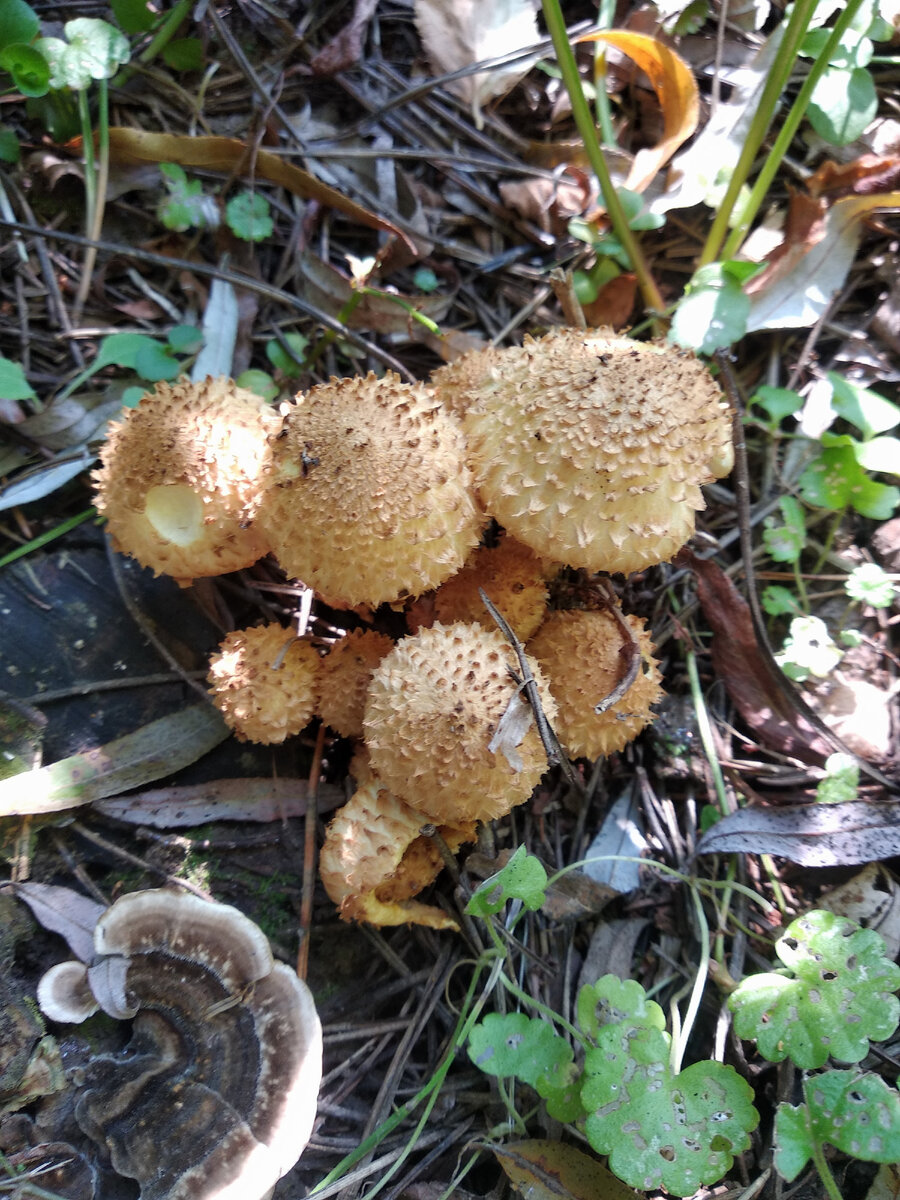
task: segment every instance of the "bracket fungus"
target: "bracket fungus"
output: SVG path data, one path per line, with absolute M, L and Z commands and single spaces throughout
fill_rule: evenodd
M 594 759 L 622 749 L 655 717 L 650 707 L 662 699 L 661 675 L 654 657 L 650 636 L 639 617 L 619 614 L 619 619 L 610 612 L 573 610 L 549 612 L 537 633 L 527 644 L 528 653 L 539 662 L 558 709 L 556 732 L 570 755 Z M 613 693 L 629 660 L 628 636 L 621 623 L 625 622 L 632 633 L 634 650 L 639 656 L 635 678 L 620 699 L 599 713 L 595 708 Z
M 432 840 L 420 834 L 427 819 L 384 788 L 376 778 L 360 786 L 328 826 L 320 858 L 320 873 L 326 892 L 339 909 L 341 918 L 385 926 L 413 923 L 440 929 L 459 929 L 455 920 L 438 908 L 411 899 L 435 879 L 444 864 Z M 440 826 L 439 831 L 451 853 L 475 838 L 475 824 Z
M 269 455 L 266 434 L 277 427 L 278 419 L 258 396 L 227 379 L 210 377 L 200 383 L 157 384 L 155 392 L 145 394 L 136 407 L 125 411 L 121 421 L 111 424 L 100 454 L 102 466 L 94 474 L 97 510 L 106 517 L 114 545 L 157 573 L 169 574 L 185 585 L 196 577 L 217 575 L 247 567 L 267 553 L 270 548 L 256 517 L 264 467 Z
M 629 572 L 670 559 L 693 533 L 695 512 L 706 507 L 699 486 L 729 472 L 732 462 L 731 424 L 726 402 L 706 367 L 694 355 L 667 344 L 635 341 L 604 330 L 563 329 L 516 347 L 464 356 L 456 373 L 450 366 L 437 372 L 435 392 L 451 410 L 461 412 L 481 504 L 507 531 L 542 556 L 594 571 Z
M 423 386 L 406 384 L 389 371 L 384 378 L 334 379 L 301 395 L 285 412 L 283 429 L 271 440 L 273 460 L 261 517 L 279 562 L 290 576 L 298 577 L 332 603 L 352 607 L 390 602 L 434 588 L 458 569 L 468 553 L 478 542 L 484 518 L 475 501 L 461 429 Z
M 263 932 L 237 909 L 164 888 L 120 897 L 100 918 L 93 934 L 98 963 L 124 962 L 124 996 L 129 1011 L 135 1011 L 131 1041 L 121 1054 L 100 1054 L 84 1069 L 74 1114 L 83 1131 L 108 1151 L 114 1171 L 139 1183 L 141 1200 L 261 1200 L 296 1162 L 311 1133 L 321 1075 L 321 1027 L 310 992 L 290 968 L 274 962 Z
M 264 744 L 279 743 L 303 730 L 309 723 L 316 711 L 320 662 L 319 654 L 310 643 L 297 638 L 277 623 L 230 632 L 211 659 L 208 678 L 212 700 L 238 738 Z
M 364 715 L 364 736 L 374 772 L 389 790 L 438 825 L 496 819 L 528 799 L 548 765 L 527 699 L 517 682 L 518 662 L 514 651 L 499 632 L 486 630 L 476 623 L 436 624 L 400 641 L 373 672 Z M 552 721 L 556 708 L 538 665 L 529 661 L 547 717 Z

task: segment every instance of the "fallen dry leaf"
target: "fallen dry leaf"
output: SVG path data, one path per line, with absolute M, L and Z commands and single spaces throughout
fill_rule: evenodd
M 608 326 L 619 331 L 629 325 L 629 321 L 634 308 L 637 292 L 637 277 L 631 273 L 623 273 L 609 281 L 600 289 L 593 303 L 583 305 L 584 316 L 589 326 L 594 327 Z
M 82 962 L 90 963 L 95 955 L 94 938 L 94 928 L 99 917 L 105 910 L 104 905 L 66 887 L 35 882 L 24 882 L 13 886 L 16 896 L 27 904 L 33 915 L 42 927 L 62 936 L 75 956 Z
M 823 315 L 835 294 L 843 285 L 855 259 L 861 235 L 861 223 L 866 216 L 877 211 L 893 211 L 900 208 L 900 191 L 890 193 L 846 197 L 827 207 L 825 200 L 796 194 L 792 198 L 783 241 L 767 256 L 768 266 L 745 285 L 745 291 L 752 298 L 747 324 L 747 332 L 766 328 L 811 327 Z
M 424 48 L 437 73 L 451 73 L 479 62 L 511 54 L 530 47 L 539 41 L 535 6 L 529 0 L 438 0 L 414 0 L 415 20 Z M 535 59 L 525 58 L 511 64 L 448 81 L 447 88 L 470 105 L 474 122 L 479 129 L 484 125 L 479 110 L 486 101 L 506 93 L 529 71 Z
M 900 854 L 900 803 L 849 802 L 841 804 L 805 804 L 779 808 L 752 806 L 741 809 L 716 822 L 703 836 L 697 846 L 697 854 L 716 853 L 738 853 L 771 854 L 808 867 L 825 867 L 864 863 L 887 859 Z
M 614 1176 L 604 1165 L 581 1150 L 562 1142 L 542 1139 L 531 1139 L 518 1142 L 489 1146 L 514 1187 L 530 1200 L 600 1200 L 639 1200 L 638 1194 Z
M 698 596 L 705 618 L 713 632 L 711 655 L 715 671 L 744 720 L 764 744 L 775 750 L 805 762 L 822 762 L 836 748 L 795 705 L 778 666 L 757 639 L 749 606 L 717 563 L 701 559 L 685 548 L 675 561 L 690 568 L 695 574 Z
M 339 33 L 316 54 L 310 63 L 310 67 L 314 75 L 333 75 L 359 62 L 362 56 L 364 35 L 377 6 L 378 0 L 356 0 L 352 17 Z
M 578 181 L 539 178 L 501 183 L 498 190 L 505 205 L 545 232 L 560 236 L 565 234 L 570 218 L 583 214 L 594 201 L 595 194 L 585 173 L 570 167 L 570 174 L 577 175 Z
M 663 137 L 655 146 L 641 150 L 636 154 L 624 186 L 638 192 L 643 191 L 680 147 L 696 130 L 699 117 L 699 93 L 693 74 L 685 61 L 663 42 L 649 35 L 622 30 L 593 31 L 577 40 L 584 42 L 601 42 L 616 48 L 637 64 L 648 76 L 661 107 L 663 118 Z
M 281 186 L 296 195 L 341 212 L 350 219 L 368 227 L 389 232 L 402 240 L 415 252 L 415 245 L 403 231 L 321 181 L 308 172 L 263 149 L 256 150 L 237 139 L 215 136 L 198 137 L 155 133 L 124 127 L 112 127 L 109 131 L 110 159 L 115 164 L 148 162 L 161 163 L 174 163 L 183 167 L 198 167 L 239 175 L 252 166 L 255 177 Z
M 305 815 L 307 809 L 308 783 L 303 779 L 231 778 L 206 783 L 145 790 L 139 793 L 94 801 L 94 810 L 126 823 L 157 828 L 174 828 L 196 826 L 212 821 L 250 821 L 263 823 Z M 345 801 L 344 790 L 334 785 L 319 784 L 316 809 L 320 813 L 330 812 Z
M 394 333 L 408 330 L 418 323 L 410 313 L 411 308 L 436 322 L 441 321 L 451 307 L 453 296 L 437 293 L 407 297 L 396 292 L 384 290 L 364 295 L 342 322 L 349 328 L 384 333 Z M 300 258 L 301 296 L 312 305 L 334 316 L 341 312 L 356 293 L 350 278 L 307 250 Z
M 829 195 L 834 199 L 849 195 L 862 195 L 884 193 L 897 186 L 900 181 L 900 156 L 895 155 L 885 156 L 874 154 L 866 154 L 847 163 L 837 163 L 829 159 L 807 180 L 806 185 L 810 195 L 816 198 L 823 195 Z

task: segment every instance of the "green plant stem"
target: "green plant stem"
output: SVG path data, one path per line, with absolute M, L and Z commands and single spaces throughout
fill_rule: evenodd
M 823 1152 L 822 1146 L 813 1135 L 810 1139 L 812 1152 L 811 1157 L 830 1200 L 843 1200 L 842 1196 Z
M 760 101 L 752 120 L 737 163 L 697 264 L 698 268 L 715 261 L 719 256 L 740 191 L 747 178 L 773 118 L 779 99 L 783 93 L 795 63 L 799 47 L 807 30 L 818 0 L 797 0 L 787 24 L 776 58 L 767 78 Z
M 97 515 L 96 510 L 91 507 L 65 520 L 55 527 L 32 539 L 26 544 L 19 547 L 0 558 L 0 569 L 37 550 L 81 524 L 85 521 Z
M 108 80 L 103 78 L 97 81 L 98 99 L 97 155 L 95 160 L 89 108 L 86 91 L 79 92 L 79 113 L 81 118 L 85 163 L 85 181 L 87 204 L 87 236 L 93 242 L 98 242 L 101 236 L 109 172 L 109 125 Z M 86 250 L 82 274 L 73 307 L 73 316 L 77 320 L 85 303 L 90 287 L 98 250 L 94 244 Z
M 172 38 L 183 20 L 188 16 L 194 0 L 180 0 L 167 16 L 149 44 L 138 57 L 138 61 L 145 65 L 149 64 L 164 48 Z
M 847 0 L 846 6 L 840 14 L 823 49 L 813 61 L 811 68 L 781 128 L 754 184 L 747 202 L 742 210 L 740 218 L 725 243 L 721 257 L 727 260 L 736 254 L 766 196 L 804 116 L 816 85 L 828 66 L 844 33 L 863 4 L 864 0 Z
M 633 232 L 612 180 L 598 139 L 595 125 L 587 102 L 561 10 L 559 0 L 542 0 L 543 14 L 555 48 L 558 63 L 572 106 L 573 117 L 582 140 L 589 163 L 598 180 L 605 205 L 615 234 L 628 255 L 646 306 L 654 316 L 654 323 L 665 311 L 665 303 Z
M 606 80 L 607 60 L 606 52 L 602 42 L 598 42 L 595 50 L 594 61 L 595 107 L 603 145 L 614 148 L 617 144 L 615 132 L 612 121 L 610 101 L 605 84 Z M 597 29 L 602 30 L 611 28 L 615 17 L 615 0 L 600 0 L 597 17 Z
M 700 933 L 700 957 L 686 1013 L 677 1037 L 673 1036 L 670 1054 L 670 1063 L 673 1074 L 677 1075 L 680 1071 L 686 1049 L 700 1006 L 708 975 L 710 958 L 710 940 L 708 923 L 696 888 L 692 887 L 691 894 Z

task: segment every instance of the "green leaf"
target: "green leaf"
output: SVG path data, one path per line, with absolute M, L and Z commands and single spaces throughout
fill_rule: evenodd
M 846 145 L 860 136 L 876 115 L 878 106 L 877 93 L 872 75 L 863 66 L 849 69 L 828 66 L 815 86 L 808 109 L 809 120 L 816 133 L 826 141 L 835 145 Z
M 665 1030 L 665 1017 L 659 1005 L 647 998 L 644 988 L 634 979 L 623 980 L 613 974 L 606 974 L 592 985 L 586 985 L 580 989 L 577 1000 L 577 1018 L 579 1027 L 587 1036 L 596 1041 L 602 1028 L 610 1024 L 624 1021 Z
M 852 599 L 869 605 L 875 608 L 889 608 L 892 604 L 897 590 L 893 582 L 880 566 L 874 563 L 863 563 L 850 573 L 844 585 L 847 595 Z
M 197 352 L 203 344 L 203 335 L 201 330 L 193 325 L 183 324 L 172 327 L 167 334 L 167 342 L 173 353 L 184 354 L 192 354 Z
M 851 1070 L 831 1070 L 807 1079 L 804 1084 L 805 1104 L 799 1107 L 781 1103 L 776 1110 L 775 1131 L 775 1166 L 788 1183 L 796 1178 L 813 1155 L 814 1146 L 828 1144 L 862 1161 L 895 1164 L 900 1160 L 900 1095 L 878 1075 Z
M 135 371 L 142 379 L 152 382 L 173 380 L 179 375 L 181 368 L 178 362 L 170 352 L 168 346 L 164 346 L 150 338 L 149 343 L 138 350 L 135 361 Z
M 148 335 L 136 333 L 111 334 L 103 339 L 92 367 L 93 373 L 108 365 L 115 365 L 136 371 L 139 352 L 149 347 L 159 350 L 159 343 Z
M 9 400 L 16 400 L 29 399 L 35 397 L 35 392 L 28 383 L 21 365 L 13 360 L 0 356 L 0 399 Z
M 659 1029 L 623 1022 L 600 1029 L 597 1048 L 587 1053 L 582 1101 L 588 1112 L 584 1130 L 593 1149 L 609 1156 L 609 1167 L 630 1186 L 644 1190 L 663 1188 L 679 1196 L 691 1196 L 704 1184 L 713 1184 L 731 1169 L 735 1155 L 750 1147 L 749 1133 L 759 1124 L 751 1088 L 732 1067 L 709 1061 L 698 1062 L 674 1076 L 669 1065 L 669 1038 Z
M 855 447 L 851 444 L 827 446 L 801 475 L 798 485 L 800 496 L 810 504 L 836 511 L 840 511 L 851 506 L 864 516 L 883 521 L 891 517 L 900 500 L 900 489 L 872 481 L 856 460 Z
M 900 424 L 900 407 L 875 392 L 856 384 L 835 372 L 828 372 L 827 377 L 833 388 L 832 406 L 840 416 L 860 429 L 866 439 L 891 429 Z
M 859 766 L 855 758 L 847 754 L 838 752 L 829 756 L 825 763 L 826 775 L 816 787 L 816 802 L 824 804 L 831 804 L 853 802 L 858 798 Z
M 481 884 L 469 901 L 465 911 L 470 915 L 485 917 L 498 913 L 510 900 L 520 899 L 528 910 L 535 911 L 541 907 L 545 900 L 545 890 L 547 883 L 546 871 L 538 859 L 528 854 L 521 844 L 503 868 Z
M 567 1041 L 547 1022 L 538 1018 L 531 1018 L 522 1013 L 501 1014 L 493 1013 L 473 1028 L 469 1039 L 468 1054 L 473 1063 L 487 1074 L 497 1077 L 514 1077 L 535 1088 L 539 1078 L 547 1072 L 573 1062 L 573 1052 Z
M 300 376 L 303 372 L 306 353 L 309 343 L 309 339 L 299 333 L 293 331 L 283 335 L 292 353 L 288 352 L 279 340 L 274 339 L 266 344 L 266 355 L 272 365 L 288 378 L 294 378 Z
M 23 0 L 4 0 L 0 7 L 0 50 L 14 43 L 28 44 L 36 37 L 40 27 L 40 21 L 34 10 Z
M 854 452 L 857 462 L 864 470 L 873 471 L 894 475 L 900 475 L 900 440 L 892 437 L 876 437 L 868 441 L 854 443 Z
M 130 44 L 124 34 L 105 21 L 95 18 L 77 18 L 66 23 L 64 30 L 69 43 L 56 38 L 39 39 L 34 45 L 46 58 L 51 71 L 50 86 L 55 89 L 69 87 L 77 91 L 85 90 L 95 80 L 111 78 L 130 57 Z
M 439 285 L 438 277 L 432 269 L 425 267 L 420 267 L 414 272 L 413 279 L 414 285 L 418 291 L 428 294 L 436 291 Z
M 270 374 L 257 369 L 248 369 L 240 374 L 235 381 L 238 386 L 248 389 L 268 402 L 270 402 L 276 398 L 280 389 Z
M 7 162 L 13 164 L 17 163 L 20 159 L 21 149 L 18 138 L 13 130 L 0 126 L 0 161 Z
M 900 1020 L 900 1002 L 893 993 L 900 987 L 900 968 L 885 956 L 883 939 L 872 930 L 863 930 L 847 919 L 827 911 L 815 910 L 792 922 L 774 949 L 791 974 L 768 973 L 747 977 L 727 1001 L 735 1016 L 734 1026 L 739 1037 L 756 1041 L 760 1053 L 774 1063 L 789 1057 L 797 1066 L 807 1069 L 821 1067 L 829 1057 L 848 1064 L 860 1061 L 869 1051 L 869 1041 L 890 1038 Z
M 759 387 L 757 391 L 750 401 L 750 405 L 756 405 L 762 408 L 768 415 L 773 427 L 779 426 L 782 420 L 797 413 L 803 404 L 803 398 L 795 392 L 788 389 L 764 385 Z
M 148 0 L 111 0 L 111 7 L 116 20 L 122 30 L 127 34 L 135 35 L 149 31 L 155 24 L 157 16 L 148 6 Z
M 219 218 L 219 210 L 215 201 L 204 194 L 202 182 L 198 180 L 189 180 L 181 165 L 163 162 L 159 167 L 169 195 L 157 205 L 157 217 L 166 228 L 176 232 L 183 232 L 192 227 L 200 229 L 217 226 Z
M 204 51 L 203 42 L 197 38 L 189 37 L 174 40 L 163 49 L 162 56 L 167 66 L 176 71 L 193 71 L 202 70 L 204 63 Z
M 763 539 L 770 557 L 777 562 L 785 562 L 796 563 L 799 559 L 806 542 L 805 516 L 802 507 L 793 496 L 783 496 L 778 503 L 784 520 L 784 525 L 777 525 L 773 517 L 766 518 Z
M 260 193 L 241 192 L 228 201 L 225 212 L 226 223 L 236 236 L 248 241 L 259 242 L 270 236 L 274 230 L 274 223 L 271 217 L 269 204 L 265 196 Z
M 14 43 L 6 46 L 0 51 L 0 68 L 9 72 L 12 76 L 15 87 L 26 97 L 36 98 L 44 95 L 48 90 L 50 79 L 50 68 L 44 56 L 36 49 L 29 45 Z
M 669 335 L 670 342 L 707 354 L 731 345 L 744 335 L 751 299 L 742 291 L 741 278 L 759 271 L 759 264 L 747 263 L 713 263 L 698 270 L 686 289 L 685 296 L 676 307 Z M 742 268 L 751 268 L 746 273 Z
M 795 595 L 787 588 L 780 585 L 769 585 L 763 591 L 761 597 L 762 608 L 770 616 L 790 615 L 798 615 L 802 613 L 802 609 Z

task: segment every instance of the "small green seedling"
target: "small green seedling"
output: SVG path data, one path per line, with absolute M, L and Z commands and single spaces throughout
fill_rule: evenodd
M 175 232 L 184 232 L 192 228 L 201 230 L 218 228 L 221 219 L 219 206 L 215 198 L 205 192 L 201 180 L 190 179 L 182 167 L 174 163 L 162 163 L 160 169 L 167 193 L 157 206 L 157 216 L 164 227 Z M 225 223 L 235 236 L 243 240 L 258 242 L 271 236 L 274 226 L 268 201 L 263 194 L 241 191 L 229 199 L 224 210 Z
M 863 563 L 851 572 L 844 585 L 846 593 L 851 600 L 878 609 L 890 608 L 898 591 L 895 584 L 884 570 L 875 563 Z

